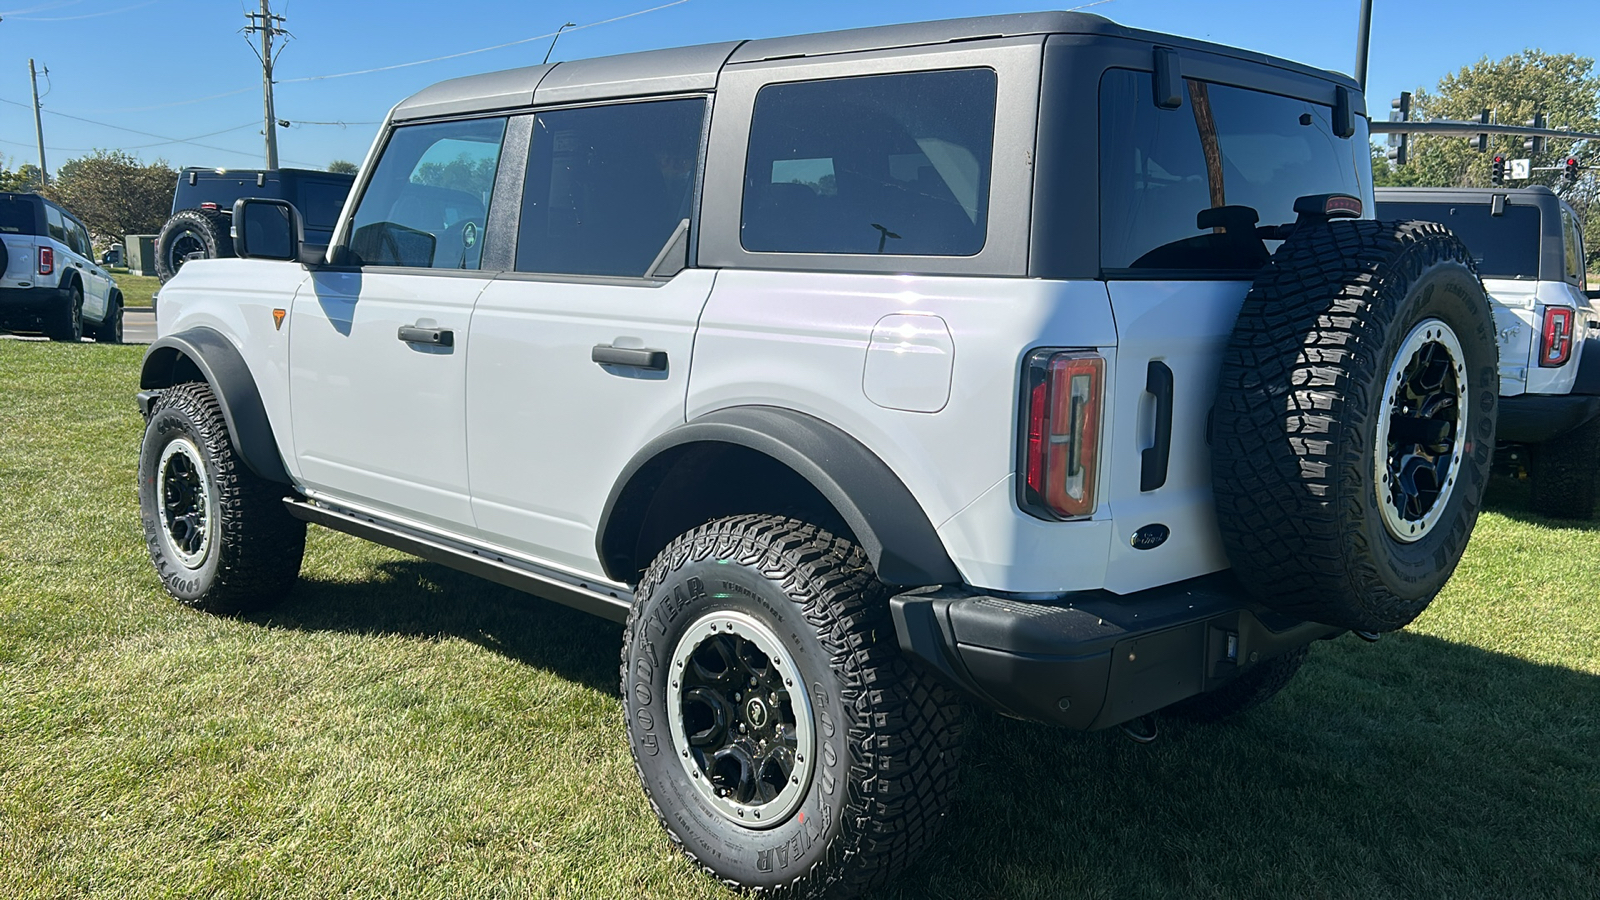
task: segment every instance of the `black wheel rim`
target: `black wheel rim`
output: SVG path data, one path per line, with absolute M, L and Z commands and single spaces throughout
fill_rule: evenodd
M 809 697 L 793 660 L 771 629 L 751 616 L 730 610 L 707 615 L 690 627 L 675 648 L 669 704 L 676 752 L 694 787 L 724 818 L 751 829 L 780 825 L 797 807 L 810 783 L 814 742 Z
M 189 230 L 183 230 L 177 234 L 169 245 L 167 262 L 169 270 L 175 273 L 180 269 L 185 262 L 192 258 L 203 257 L 207 252 L 207 248 L 198 234 Z
M 189 569 L 197 569 L 203 564 L 211 543 L 210 487 L 198 447 L 186 438 L 179 438 L 166 445 L 158 465 L 156 492 L 160 510 L 163 538 L 177 562 Z
M 1397 354 L 1386 382 L 1379 422 L 1376 467 L 1378 499 L 1387 531 L 1399 541 L 1410 543 L 1426 537 L 1441 519 L 1459 476 L 1470 409 L 1463 347 L 1452 329 L 1440 319 L 1428 319 L 1413 328 Z

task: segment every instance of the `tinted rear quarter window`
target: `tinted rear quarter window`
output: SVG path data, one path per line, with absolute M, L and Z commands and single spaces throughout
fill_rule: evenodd
M 741 242 L 745 250 L 763 252 L 974 256 L 985 245 L 994 136 L 997 75 L 992 69 L 963 69 L 769 85 L 758 93 L 753 115 L 744 189 Z
M 1486 203 L 1457 204 L 1384 201 L 1378 204 L 1377 216 L 1386 220 L 1419 220 L 1437 222 L 1446 226 L 1465 244 L 1475 260 L 1481 277 L 1510 279 L 1515 278 L 1536 279 L 1539 274 L 1539 260 L 1541 217 L 1537 207 L 1508 204 L 1501 216 L 1491 216 L 1491 206 Z
M 37 229 L 37 208 L 34 203 L 28 200 L 16 198 L 8 198 L 0 201 L 0 234 L 12 234 L 33 235 Z
M 1264 264 L 1275 244 L 1256 237 L 1254 224 L 1273 225 L 1294 222 L 1293 202 L 1298 196 L 1341 192 L 1371 201 L 1366 123 L 1358 115 L 1355 135 L 1342 139 L 1333 133 L 1331 106 L 1230 86 L 1187 80 L 1178 109 L 1157 108 L 1150 73 L 1113 69 L 1104 74 L 1100 90 L 1102 267 L 1109 273 L 1151 278 L 1150 270 L 1167 270 L 1163 278 L 1179 273 L 1249 273 Z

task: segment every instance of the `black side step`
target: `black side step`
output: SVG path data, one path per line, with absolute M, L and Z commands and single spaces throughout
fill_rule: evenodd
M 633 600 L 632 591 L 587 581 L 525 562 L 420 533 L 372 517 L 288 497 L 284 502 L 290 514 L 296 518 L 380 544 L 549 600 L 620 623 L 625 621 Z

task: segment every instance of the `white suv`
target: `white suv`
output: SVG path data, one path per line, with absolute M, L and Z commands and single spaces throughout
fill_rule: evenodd
M 663 825 L 685 852 L 724 881 L 793 896 L 847 895 L 877 885 L 928 843 L 951 791 L 961 740 L 958 697 L 1075 730 L 1124 726 L 1147 738 L 1157 710 L 1206 719 L 1243 711 L 1282 687 L 1318 639 L 1402 628 L 1446 582 L 1471 533 L 1494 446 L 1497 399 L 1495 325 L 1468 251 L 1441 225 L 1373 221 L 1364 99 L 1349 78 L 1244 51 L 1122 28 L 1096 16 L 1048 12 L 685 48 L 522 69 L 442 82 L 393 108 L 326 248 L 304 243 L 298 211 L 282 200 L 240 199 L 233 213 L 238 259 L 191 262 L 163 288 L 159 332 L 142 369 L 141 509 L 151 556 L 171 594 L 200 609 L 260 608 L 291 590 L 309 522 L 351 533 L 626 623 L 620 686 L 636 768 Z
M 12 330 L 40 330 L 56 341 L 78 342 L 87 334 L 104 343 L 121 343 L 123 298 L 110 274 L 95 264 L 87 229 L 77 218 L 50 200 L 36 194 L 0 193 L 0 328 Z

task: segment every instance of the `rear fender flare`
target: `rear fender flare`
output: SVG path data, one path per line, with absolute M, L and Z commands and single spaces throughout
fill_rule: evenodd
M 269 481 L 288 484 L 291 480 L 284 465 L 258 388 L 242 355 L 234 344 L 220 332 L 209 327 L 199 326 L 158 339 L 145 354 L 139 384 L 144 391 L 168 388 L 183 380 L 184 361 L 192 364 L 211 388 L 219 403 L 230 438 L 248 467 L 257 475 Z

